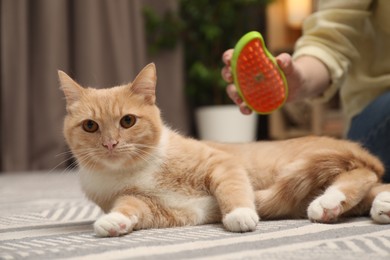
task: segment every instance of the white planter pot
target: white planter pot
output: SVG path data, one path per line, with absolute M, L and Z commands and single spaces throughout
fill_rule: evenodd
M 257 120 L 257 116 L 254 112 L 250 115 L 244 115 L 241 113 L 236 105 L 227 105 L 223 106 L 211 106 L 198 108 L 195 115 L 200 139 L 213 141 L 235 143 L 256 141 Z

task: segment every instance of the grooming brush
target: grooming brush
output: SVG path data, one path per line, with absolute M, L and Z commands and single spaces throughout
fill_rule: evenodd
M 235 85 L 240 95 L 249 108 L 260 114 L 267 114 L 272 112 L 283 106 L 288 94 L 287 82 L 285 78 L 284 74 L 277 64 L 276 60 L 266 48 L 263 38 L 259 32 L 252 31 L 246 34 L 239 40 L 235 46 L 231 63 L 233 77 Z

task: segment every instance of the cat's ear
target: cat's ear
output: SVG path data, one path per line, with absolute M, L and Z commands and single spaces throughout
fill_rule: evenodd
M 83 88 L 70 77 L 64 72 L 59 70 L 58 73 L 59 78 L 60 82 L 60 89 L 63 91 L 68 105 L 72 104 L 74 102 L 79 100 L 82 95 L 83 89 Z
M 146 65 L 142 70 L 137 76 L 134 81 L 130 84 L 130 86 L 132 93 L 142 95 L 145 97 L 145 102 L 152 105 L 155 104 L 156 97 L 155 92 L 156 94 L 156 86 L 157 78 L 155 64 L 153 63 L 149 63 L 151 64 Z

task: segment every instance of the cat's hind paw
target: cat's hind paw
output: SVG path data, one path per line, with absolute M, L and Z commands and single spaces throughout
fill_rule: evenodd
M 243 232 L 254 231 L 256 228 L 257 224 L 259 221 L 259 217 L 256 212 L 256 211 L 250 208 L 236 208 L 225 216 L 222 221 L 226 229 L 233 232 Z
M 137 222 L 137 217 L 134 216 L 130 218 L 118 212 L 112 212 L 99 218 L 94 224 L 94 230 L 96 235 L 100 237 L 113 237 L 122 235 L 130 233 Z
M 339 190 L 335 188 L 329 188 L 324 194 L 320 196 L 310 203 L 307 211 L 308 217 L 312 222 L 331 223 L 336 221 L 343 210 L 342 203 L 346 198 L 344 194 Z
M 371 211 L 370 209 L 370 214 L 373 220 L 378 223 L 383 224 L 389 224 L 390 222 L 390 192 L 385 191 L 378 194 L 375 198 L 372 204 Z

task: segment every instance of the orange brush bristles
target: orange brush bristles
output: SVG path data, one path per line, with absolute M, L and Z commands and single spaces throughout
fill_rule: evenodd
M 260 113 L 268 113 L 280 107 L 283 103 L 286 97 L 286 92 L 284 82 L 280 73 L 276 65 L 268 58 L 262 47 L 260 39 L 253 39 L 245 45 L 240 54 L 237 61 L 237 79 L 240 87 L 241 93 L 247 104 L 251 106 L 251 108 Z

